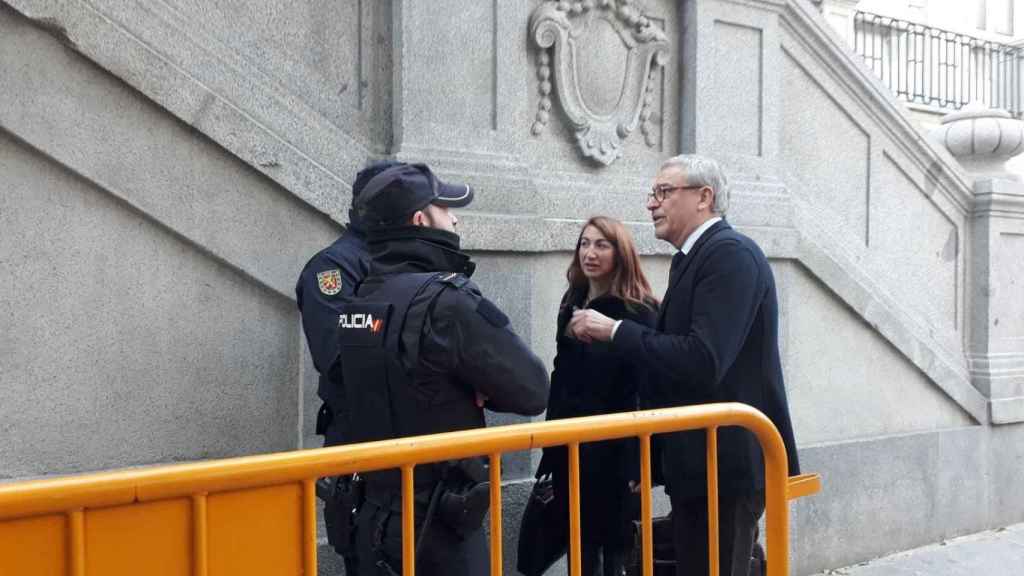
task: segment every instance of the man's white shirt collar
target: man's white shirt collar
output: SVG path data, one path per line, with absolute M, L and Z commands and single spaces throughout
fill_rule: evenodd
M 680 250 L 684 255 L 688 255 L 689 252 L 702 235 L 705 232 L 716 223 L 722 220 L 722 218 L 717 216 L 711 218 L 706 221 L 689 235 L 680 249 Z

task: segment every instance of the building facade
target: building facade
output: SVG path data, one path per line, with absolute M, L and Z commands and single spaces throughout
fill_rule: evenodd
M 705 153 L 724 162 L 734 184 L 729 220 L 765 248 L 779 283 L 784 369 L 803 466 L 823 475 L 823 493 L 793 504 L 794 573 L 805 574 L 1024 519 L 1024 495 L 1017 489 L 1024 456 L 1024 191 L 1008 173 L 965 169 L 966 155 L 926 136 L 915 116 L 854 49 L 832 6 L 800 0 L 488 0 L 312 0 L 302 3 L 0 0 L 0 412 L 0 477 L 14 478 L 314 447 L 315 375 L 300 329 L 292 286 L 306 258 L 335 238 L 344 222 L 353 176 L 365 162 L 382 156 L 431 163 L 443 177 L 469 182 L 479 191 L 471 210 L 460 213 L 460 233 L 479 264 L 475 279 L 511 317 L 515 329 L 549 362 L 554 354 L 556 312 L 578 228 L 591 214 L 608 214 L 629 223 L 657 293 L 665 289 L 671 248 L 655 240 L 643 203 L 660 161 L 679 152 Z M 531 454 L 505 460 L 508 551 L 535 464 Z M 1024 28 L 988 0 L 984 33 L 1008 45 Z M 939 3 L 909 2 L 900 18 Z M 1012 134 L 1013 117 L 996 132 Z M 496 425 L 515 420 L 489 414 Z

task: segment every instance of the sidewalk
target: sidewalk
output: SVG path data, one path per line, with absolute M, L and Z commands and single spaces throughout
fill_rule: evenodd
M 965 536 L 916 549 L 876 559 L 853 566 L 826 571 L 817 576 L 1024 576 L 1024 524 L 1017 524 L 1012 526 Z

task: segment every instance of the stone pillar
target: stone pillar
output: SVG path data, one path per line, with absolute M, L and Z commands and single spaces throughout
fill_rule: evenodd
M 524 110 L 529 84 L 516 81 L 528 68 L 525 36 L 515 23 L 526 22 L 530 13 L 525 2 L 442 0 L 424 2 L 409 0 L 392 0 L 395 53 L 394 83 L 395 103 L 393 118 L 395 152 L 400 159 L 437 160 L 454 154 L 464 159 L 485 159 L 494 163 L 508 157 L 517 133 L 512 118 L 529 115 Z
M 1024 150 L 1024 122 L 1014 119 L 1005 110 L 987 109 L 983 104 L 972 104 L 945 117 L 941 126 L 932 132 L 932 137 L 945 147 L 975 179 L 968 247 L 970 256 L 967 263 L 968 316 L 968 361 L 973 385 L 989 398 L 992 424 L 1024 422 L 1024 186 L 1020 175 L 1006 168 L 1007 161 Z
M 852 48 L 854 40 L 854 18 L 859 0 L 823 0 L 820 5 L 821 11 L 826 20 L 840 36 L 846 40 Z

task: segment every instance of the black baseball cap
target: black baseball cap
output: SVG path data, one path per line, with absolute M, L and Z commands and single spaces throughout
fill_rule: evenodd
M 365 227 L 360 216 L 359 212 L 356 208 L 357 204 L 357 199 L 366 186 L 375 176 L 388 169 L 400 164 L 401 163 L 393 160 L 384 160 L 371 163 L 359 171 L 352 185 L 350 208 L 348 212 L 349 218 L 349 226 L 357 231 L 364 231 Z
M 355 205 L 357 197 L 362 193 L 368 183 L 376 176 L 388 169 L 403 164 L 394 160 L 381 160 L 369 164 L 359 171 L 352 185 L 352 204 Z
M 430 204 L 446 207 L 462 207 L 467 205 L 473 200 L 473 189 L 467 185 L 446 183 L 437 178 L 425 164 L 412 164 L 400 163 L 379 173 L 366 183 L 356 201 L 356 207 L 362 220 L 366 225 L 373 226 L 403 224 L 403 220 Z

